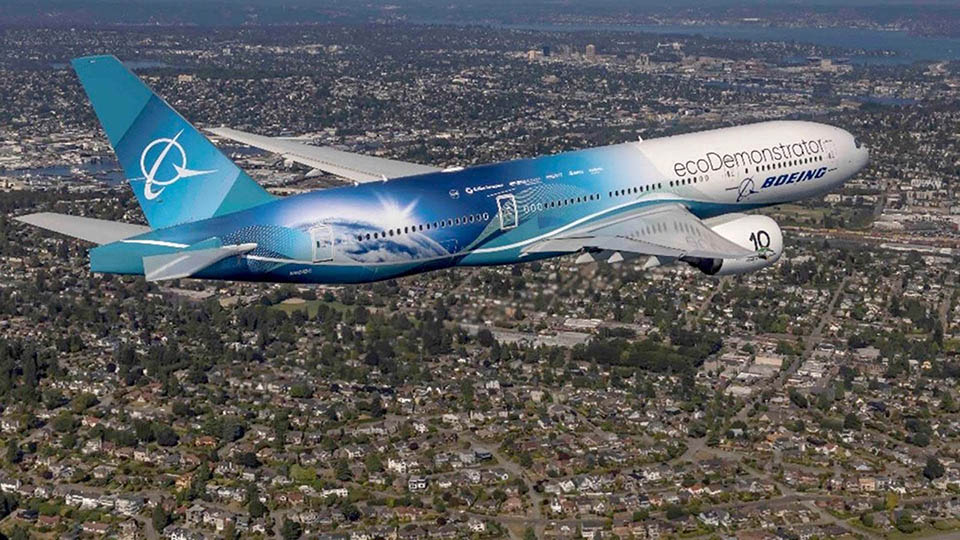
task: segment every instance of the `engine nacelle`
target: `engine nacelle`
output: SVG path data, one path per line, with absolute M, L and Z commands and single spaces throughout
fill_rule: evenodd
M 734 243 L 755 253 L 744 258 L 728 259 L 683 258 L 684 262 L 692 265 L 708 275 L 724 276 L 753 272 L 775 264 L 783 254 L 783 237 L 781 229 L 773 219 L 762 215 L 729 214 L 703 221 L 715 232 Z

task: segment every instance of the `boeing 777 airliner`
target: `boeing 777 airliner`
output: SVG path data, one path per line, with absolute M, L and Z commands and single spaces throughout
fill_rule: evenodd
M 869 150 L 847 131 L 827 125 L 795 121 L 767 122 L 466 168 L 444 169 L 372 157 L 219 127 L 211 133 L 282 155 L 286 159 L 345 178 L 353 184 L 282 198 L 270 195 L 113 56 L 76 58 L 72 63 L 143 210 L 150 227 L 49 213 L 25 215 L 21 221 L 98 244 L 89 254 L 92 272 L 143 275 L 151 281 L 187 278 L 306 283 L 363 283 L 456 266 L 500 265 L 576 253 L 578 262 L 636 260 L 648 267 L 682 261 L 714 276 L 759 270 L 776 262 L 784 250 L 781 230 L 771 218 L 743 211 L 823 195 L 865 167 Z

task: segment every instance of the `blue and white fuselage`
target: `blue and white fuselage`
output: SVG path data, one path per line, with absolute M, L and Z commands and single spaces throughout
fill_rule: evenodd
M 91 249 L 91 269 L 96 272 L 145 275 L 144 261 L 153 257 L 220 249 L 224 246 L 251 246 L 191 273 L 189 277 L 232 280 L 313 283 L 362 283 L 457 266 L 509 264 L 571 253 L 569 249 L 556 251 L 530 250 L 531 246 L 598 223 L 660 206 L 679 205 L 701 220 L 820 195 L 832 190 L 866 165 L 868 150 L 847 131 L 827 125 L 794 121 L 767 122 L 507 162 L 365 183 L 279 198 L 266 194 L 178 115 L 170 117 L 165 104 L 151 93 L 117 114 L 113 104 L 97 104 L 116 84 L 113 73 L 96 56 L 88 69 L 81 59 L 73 63 L 154 230 Z M 658 232 L 640 225 L 632 238 L 642 241 Z M 141 91 L 129 80 L 132 93 Z
M 216 236 L 226 244 L 257 243 L 253 252 L 216 263 L 194 277 L 282 282 L 351 283 L 373 281 L 455 266 L 510 264 L 563 253 L 523 254 L 523 247 L 581 224 L 668 201 L 680 202 L 698 217 L 705 218 L 812 197 L 829 191 L 856 173 L 866 162 L 867 150 L 857 147 L 853 136 L 837 128 L 805 122 L 770 122 L 542 157 L 318 191 L 277 200 L 236 213 L 163 229 L 92 250 L 93 271 L 138 274 L 144 273 L 138 262 L 142 256 L 186 248 Z M 713 168 L 717 160 L 702 168 L 708 152 L 720 156 L 751 151 L 762 159 Z M 773 161 L 770 144 L 801 147 L 801 141 L 817 141 L 813 151 Z M 675 164 L 693 164 L 679 176 Z

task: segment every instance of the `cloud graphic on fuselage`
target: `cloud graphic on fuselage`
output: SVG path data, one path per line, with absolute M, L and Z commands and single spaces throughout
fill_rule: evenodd
M 355 260 L 362 263 L 403 262 L 449 255 L 448 251 L 439 243 L 423 233 L 415 232 L 373 239 L 374 234 L 382 234 L 383 230 L 371 223 L 341 219 L 330 223 L 336 230 L 346 233 L 337 237 L 335 249 Z M 358 241 L 357 236 L 363 237 L 364 241 Z M 371 236 L 371 240 L 366 240 L 367 233 Z

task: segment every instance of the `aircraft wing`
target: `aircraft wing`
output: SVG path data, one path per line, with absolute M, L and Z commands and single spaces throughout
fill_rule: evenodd
M 738 245 L 715 232 L 682 206 L 674 202 L 641 209 L 635 212 L 620 215 L 573 229 L 534 243 L 524 249 L 525 253 L 559 252 L 576 252 L 582 250 L 602 250 L 643 255 L 676 258 L 683 257 L 716 258 L 738 258 L 754 255 L 752 251 Z
M 360 183 L 383 180 L 393 178 L 436 172 L 441 169 L 428 166 L 347 152 L 328 147 L 314 146 L 287 139 L 270 137 L 249 133 L 225 127 L 207 129 L 210 133 L 280 155 L 286 159 Z
M 146 226 L 56 213 L 43 212 L 14 217 L 15 220 L 55 232 L 101 245 L 110 243 L 149 232 L 151 228 Z
M 176 253 L 143 257 L 144 274 L 147 281 L 157 281 L 177 279 L 188 277 L 213 264 L 231 256 L 238 255 L 251 251 L 258 246 L 254 243 L 233 245 L 212 248 L 188 250 Z

